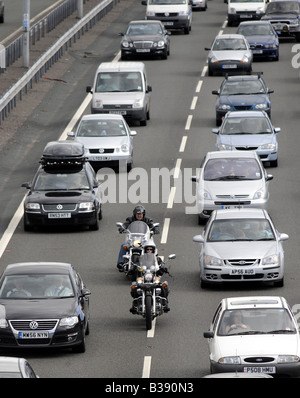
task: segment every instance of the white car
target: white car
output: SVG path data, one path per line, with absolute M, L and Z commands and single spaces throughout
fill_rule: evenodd
M 82 117 L 75 133 L 69 131 L 68 136 L 83 144 L 86 152 L 87 160 L 97 169 L 104 165 L 109 165 L 115 167 L 119 167 L 123 165 L 127 166 L 128 171 L 132 168 L 133 160 L 133 141 L 132 137 L 136 135 L 136 131 L 131 131 L 123 116 L 119 114 L 94 114 L 90 115 L 85 115 Z
M 284 251 L 281 243 L 289 238 L 288 234 L 278 232 L 275 227 L 267 211 L 262 209 L 244 209 L 232 210 L 218 210 L 213 212 L 202 235 L 197 235 L 192 239 L 196 242 L 200 243 L 200 251 L 199 258 L 201 287 L 211 284 L 230 282 L 272 282 L 274 286 L 281 287 L 284 285 Z
M 266 172 L 258 155 L 255 151 L 224 151 L 226 150 L 207 153 L 196 176 L 192 176 L 192 181 L 196 182 L 196 196 L 198 212 L 198 219 L 199 225 L 207 221 L 213 210 L 221 209 L 242 208 L 262 208 L 266 210 L 269 198 L 269 192 L 268 183 L 274 177 Z
M 204 337 L 208 339 L 210 363 L 210 373 L 229 372 L 244 372 L 254 374 L 268 373 L 266 374 L 296 377 L 300 377 L 300 356 L 299 333 L 297 322 L 285 298 L 276 296 L 252 296 L 248 297 L 232 297 L 222 299 L 214 315 L 209 331 L 204 332 Z

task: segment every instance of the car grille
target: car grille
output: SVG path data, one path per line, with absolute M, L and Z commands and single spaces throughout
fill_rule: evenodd
M 239 195 L 217 195 L 215 196 L 219 199 L 246 199 L 250 196 L 247 194 L 241 194 Z
M 252 106 L 253 105 L 238 105 L 234 106 L 235 110 L 251 110 Z
M 67 211 L 75 211 L 77 207 L 77 204 L 66 204 L 64 203 L 60 204 L 56 203 L 58 204 L 51 204 L 47 205 L 47 204 L 42 205 L 43 210 L 46 212 L 51 212 L 56 211 L 54 212 Z
M 50 319 L 48 320 L 35 320 L 33 321 L 37 323 L 37 328 L 33 329 L 29 326 L 33 320 L 16 320 L 10 321 L 10 323 L 13 328 L 14 329 L 18 331 L 41 330 L 45 331 L 46 330 L 51 330 L 56 328 L 58 321 L 57 319 Z
M 272 362 L 276 359 L 273 357 L 264 357 L 258 356 L 260 357 L 252 357 L 244 358 L 244 362 L 249 363 L 257 363 L 255 364 L 262 363 L 267 363 Z
M 278 20 L 274 20 L 270 21 L 272 25 L 273 24 L 279 24 L 277 23 L 289 25 L 291 24 L 291 21 L 287 20 L 283 19 L 285 20 L 280 20 L 280 19 Z
M 234 266 L 240 266 L 238 267 L 245 266 L 251 266 L 255 265 L 260 261 L 256 259 L 229 259 L 225 261 L 227 262 L 227 264 Z
M 250 48 L 251 50 L 256 49 L 262 49 L 265 47 L 261 44 L 254 44 L 250 45 Z
M 101 152 L 101 154 L 104 153 L 114 153 L 114 150 L 116 149 L 112 148 L 103 148 L 103 152 Z M 95 154 L 99 154 L 100 152 L 99 153 L 99 148 L 90 148 L 89 151 L 90 153 Z
M 168 13 L 167 17 L 168 16 L 169 17 L 177 17 L 178 15 L 178 13 L 174 13 L 176 12 L 172 13 Z M 166 15 L 164 14 L 166 13 L 156 13 L 156 16 L 159 17 L 165 17 Z
M 136 49 L 141 49 L 146 48 L 146 49 L 154 47 L 153 46 L 153 41 L 137 41 L 133 42 L 133 44 Z
M 239 150 L 248 150 L 253 151 L 257 150 L 258 147 L 256 146 L 251 147 L 253 146 L 236 146 L 236 149 Z
M 119 111 L 122 110 L 132 109 L 132 105 L 130 104 L 121 104 L 123 105 L 117 104 L 105 104 L 107 105 L 103 105 L 103 109 L 106 110 L 114 110 L 114 109 Z

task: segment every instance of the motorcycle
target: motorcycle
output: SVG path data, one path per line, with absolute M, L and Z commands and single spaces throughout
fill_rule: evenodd
M 127 230 L 122 223 L 118 222 L 115 224 L 118 226 L 121 233 L 127 233 L 126 240 L 122 247 L 126 250 L 126 254 L 122 257 L 126 260 L 124 266 L 124 271 L 126 275 L 132 275 L 133 278 L 136 279 L 138 270 L 137 268 L 139 261 L 140 256 L 143 254 L 143 249 L 144 245 L 152 236 L 155 232 L 155 229 L 159 227 L 159 223 L 155 223 L 151 229 L 149 227 L 144 221 L 134 221 L 128 226 Z
M 131 286 L 131 295 L 133 298 L 133 302 L 130 311 L 131 313 L 140 315 L 144 317 L 146 321 L 146 330 L 150 330 L 152 327 L 152 322 L 154 318 L 161 315 L 165 312 L 169 311 L 168 302 L 168 296 L 169 290 L 167 281 L 161 281 L 161 277 L 163 273 L 167 273 L 171 276 L 167 268 L 163 269 L 159 267 L 155 254 L 150 253 L 141 256 L 138 270 L 140 275 Z M 167 259 L 176 259 L 176 254 L 170 254 Z

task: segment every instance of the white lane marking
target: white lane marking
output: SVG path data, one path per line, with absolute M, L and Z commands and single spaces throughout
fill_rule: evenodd
M 204 77 L 205 76 L 208 69 L 208 67 L 206 64 L 203 68 L 201 75 L 201 77 Z
M 156 319 L 155 317 L 152 322 L 152 327 L 151 329 L 147 331 L 147 338 L 153 338 L 155 333 Z
M 167 242 L 168 233 L 170 224 L 170 218 L 165 218 L 163 230 L 161 239 L 161 243 L 164 244 Z
M 174 200 L 176 191 L 176 187 L 171 187 L 171 189 L 168 202 L 167 207 L 168 209 L 173 207 Z
M 190 109 L 193 110 L 195 110 L 198 98 L 198 96 L 194 96 L 192 102 Z
M 195 91 L 198 93 L 199 93 L 202 87 L 203 81 L 201 80 L 200 79 L 198 83 Z
M 187 140 L 187 136 L 183 136 L 182 139 L 181 144 L 179 150 L 179 152 L 184 152 Z
M 193 115 L 189 115 L 187 119 L 186 126 L 185 125 L 185 130 L 189 130 L 190 128 L 191 123 L 192 121 Z
M 145 356 L 144 359 L 144 363 L 143 367 L 142 378 L 150 378 L 151 362 L 152 357 L 150 356 Z
M 176 162 L 176 163 L 174 171 L 174 179 L 178 178 L 179 176 L 181 165 L 182 159 L 178 158 Z

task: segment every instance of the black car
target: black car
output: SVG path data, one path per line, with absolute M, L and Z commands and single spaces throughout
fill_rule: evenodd
M 156 55 L 161 56 L 162 59 L 167 59 L 168 55 L 170 55 L 170 39 L 169 37 L 170 33 L 159 20 L 138 20 L 136 21 L 131 21 L 128 26 L 125 34 L 119 33 L 122 37 L 121 44 L 121 59 L 123 60 L 133 56 L 141 56 Z
M 300 43 L 300 5 L 299 1 L 284 0 L 282 1 L 274 1 L 270 2 L 267 6 L 265 15 L 260 20 L 266 21 L 270 21 L 279 37 L 295 37 L 296 41 Z
M 85 352 L 85 337 L 89 332 L 89 297 L 91 293 L 85 286 L 78 272 L 69 263 L 45 262 L 25 262 L 8 265 L 1 276 L 0 283 L 0 348 L 16 348 L 69 347 L 76 352 Z
M 101 201 L 102 193 L 94 170 L 84 155 L 85 149 L 83 145 L 78 142 L 62 141 L 54 141 L 47 144 L 44 150 L 39 169 L 35 175 L 31 184 L 25 183 L 21 186 L 28 188 L 29 192 L 24 201 L 24 229 L 28 231 L 34 227 L 45 226 L 53 226 L 70 225 L 74 226 L 87 225 L 91 230 L 99 230 L 99 221 L 102 217 L 102 206 Z
M 273 93 L 275 91 L 268 89 L 260 73 L 256 75 L 246 75 L 226 76 L 221 85 L 219 90 L 213 90 L 211 93 L 218 96 L 216 103 L 216 125 L 220 125 L 225 114 L 229 111 L 256 110 L 264 110 L 270 118 L 271 112 L 271 102 L 269 94 Z

